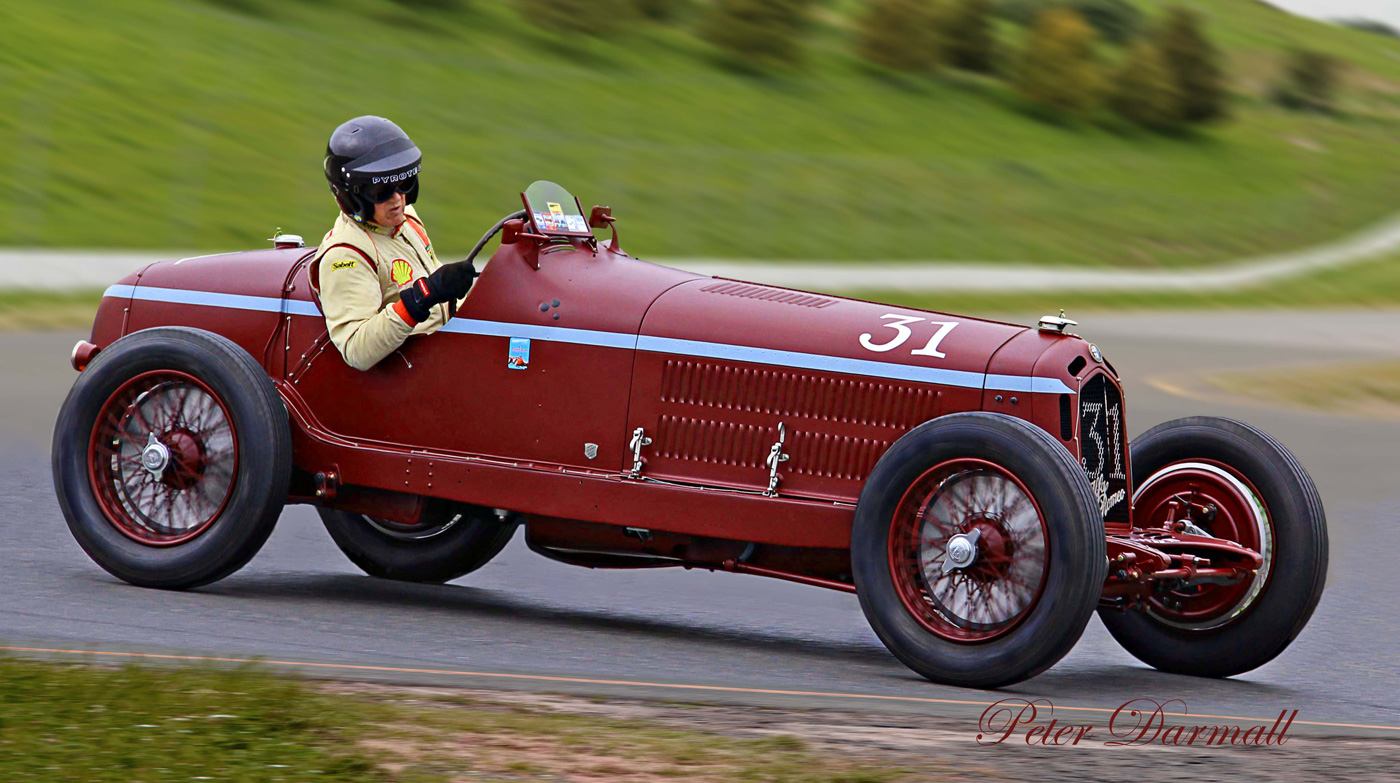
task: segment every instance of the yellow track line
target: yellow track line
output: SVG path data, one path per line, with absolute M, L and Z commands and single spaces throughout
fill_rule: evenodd
M 1171 395 L 1204 402 L 1215 402 L 1219 401 L 1212 396 L 1193 389 L 1188 389 L 1167 378 L 1175 379 L 1178 374 L 1167 374 L 1165 375 L 1149 376 L 1144 380 L 1148 385 L 1158 390 Z
M 990 707 L 996 702 L 920 697 L 754 688 L 602 679 L 439 669 L 428 669 L 332 663 L 143 653 L 0 646 L 0 651 L 176 660 L 183 661 L 252 664 L 392 673 L 429 674 L 598 685 L 613 685 L 750 694 L 819 697 L 859 700 L 876 700 L 919 703 L 979 706 Z M 1400 731 L 1400 726 L 1391 726 L 1321 722 L 1297 720 L 1296 725 Z M 1204 714 L 1195 715 L 1164 713 L 1181 717 L 1201 718 L 1266 723 L 1271 719 Z M 1065 707 L 1056 705 L 1055 709 L 1085 712 L 1112 713 L 1117 709 L 1086 707 Z

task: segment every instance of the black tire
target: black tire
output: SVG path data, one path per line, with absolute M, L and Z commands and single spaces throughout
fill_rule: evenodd
M 140 331 L 120 339 L 99 354 L 79 377 L 60 410 L 52 447 L 52 470 L 59 503 L 72 534 L 87 554 L 109 573 L 134 585 L 172 589 L 190 588 L 217 581 L 245 565 L 260 549 L 273 529 L 286 500 L 292 465 L 291 435 L 286 409 L 273 383 L 260 364 L 243 349 L 222 336 L 193 328 L 163 327 Z M 151 544 L 123 532 L 117 513 L 105 510 L 99 492 L 117 492 L 106 485 L 95 486 L 89 467 L 91 441 L 95 450 L 99 413 L 122 391 L 160 373 L 183 374 L 206 386 L 232 426 L 229 441 L 236 444 L 236 468 L 231 468 L 224 502 L 201 533 L 183 543 Z
M 409 528 L 351 512 L 322 508 L 318 511 L 331 537 L 346 556 L 367 575 L 393 580 L 426 583 L 444 583 L 475 571 L 497 556 L 511 540 L 519 524 L 514 517 L 500 518 L 492 508 L 430 500 L 423 524 Z
M 1102 610 L 1099 615 L 1111 634 L 1129 653 L 1161 671 L 1209 677 L 1227 677 L 1255 669 L 1277 657 L 1302 631 L 1320 600 L 1325 584 L 1328 559 L 1328 541 L 1323 503 L 1309 475 L 1292 454 L 1268 434 L 1238 421 L 1212 417 L 1192 417 L 1160 424 L 1130 443 L 1134 487 L 1145 487 L 1150 477 L 1165 467 L 1186 460 L 1208 460 L 1233 469 L 1258 491 L 1272 527 L 1272 555 L 1263 589 L 1231 622 L 1218 628 L 1194 629 L 1173 627 L 1147 611 Z
M 898 659 L 931 681 L 965 687 L 996 688 L 1031 678 L 1056 664 L 1078 641 L 1097 604 L 1107 569 L 1103 520 L 1085 471 L 1063 445 L 1042 430 L 1022 420 L 993 413 L 961 413 L 934 419 L 907 433 L 882 456 L 869 477 L 858 501 L 852 535 L 853 575 L 862 608 L 877 635 Z M 906 607 L 891 571 L 890 541 L 895 513 L 907 491 L 936 466 L 959 459 L 976 459 L 995 464 L 1019 481 L 1039 509 L 1049 554 L 1044 559 L 1042 587 L 1016 623 L 996 638 L 975 642 L 948 639 L 931 631 Z

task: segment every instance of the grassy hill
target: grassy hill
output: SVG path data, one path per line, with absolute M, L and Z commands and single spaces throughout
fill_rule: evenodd
M 1189 138 L 1118 134 L 1092 125 L 1058 128 L 1029 118 L 1000 81 L 955 75 L 907 81 L 875 74 L 850 54 L 852 0 L 824 3 L 803 71 L 762 79 L 725 70 L 684 21 L 668 26 L 642 22 L 606 40 L 557 37 L 537 31 L 501 0 L 401 4 L 387 0 L 64 0 L 7 0 L 0 13 L 0 242 L 11 245 L 204 248 L 255 247 L 278 226 L 316 240 L 331 224 L 335 208 L 318 169 L 326 138 L 338 122 L 363 112 L 391 116 L 409 131 L 426 154 L 421 209 L 440 248 L 465 248 L 500 215 L 519 207 L 517 193 L 533 179 L 556 179 L 589 204 L 609 202 L 620 219 L 625 246 L 640 255 L 788 259 L 963 259 L 1146 267 L 1201 264 L 1336 238 L 1400 209 L 1400 40 L 1295 18 L 1251 0 L 1186 0 L 1206 16 L 1210 34 L 1229 54 L 1237 97 L 1232 121 Z M 1332 53 L 1350 62 L 1343 114 L 1333 117 L 1288 113 L 1262 100 L 1281 53 L 1298 44 Z M 1021 30 L 1002 29 L 1008 48 L 1017 45 Z

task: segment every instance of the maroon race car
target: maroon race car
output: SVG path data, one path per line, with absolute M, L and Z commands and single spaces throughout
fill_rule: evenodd
M 415 338 L 367 373 L 349 368 L 331 343 L 313 287 L 313 252 L 282 236 L 273 249 L 155 263 L 107 289 L 89 341 L 73 350 L 79 376 L 58 418 L 52 454 L 55 488 L 71 531 L 90 557 L 117 577 L 145 587 L 190 588 L 226 577 L 254 557 L 287 503 L 314 504 L 338 546 L 366 573 L 386 578 L 438 583 L 468 574 L 498 554 L 521 525 L 531 550 L 587 568 L 694 567 L 766 576 L 855 593 L 875 632 L 901 661 L 933 681 L 980 688 L 1006 685 L 1044 672 L 1073 648 L 1096 607 L 1113 636 L 1137 658 L 1166 671 L 1222 677 L 1253 669 L 1276 657 L 1304 627 L 1322 594 L 1327 562 L 1327 530 L 1319 494 L 1300 463 L 1271 436 L 1240 422 L 1203 417 L 1168 422 L 1127 444 L 1122 390 L 1114 368 L 1058 316 L 1029 328 L 698 275 L 640 261 L 592 233 L 615 222 L 607 208 L 584 210 L 562 187 L 541 181 L 522 194 L 526 208 L 497 223 L 472 254 L 499 232 L 502 242 L 454 319 L 433 336 Z

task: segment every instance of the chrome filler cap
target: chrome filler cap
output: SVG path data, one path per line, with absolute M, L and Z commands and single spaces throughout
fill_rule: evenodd
M 1078 322 L 1065 317 L 1065 311 L 1061 308 L 1059 316 L 1046 315 L 1041 318 L 1038 325 L 1039 330 L 1045 332 L 1052 332 L 1062 334 L 1066 333 L 1066 329 L 1071 326 L 1077 326 Z

